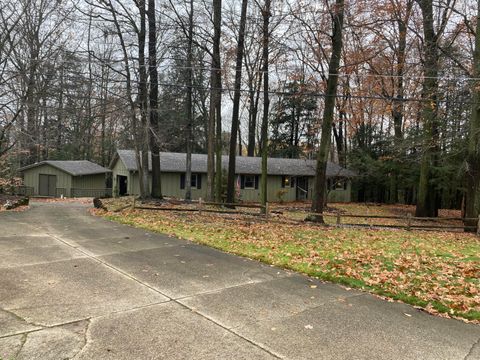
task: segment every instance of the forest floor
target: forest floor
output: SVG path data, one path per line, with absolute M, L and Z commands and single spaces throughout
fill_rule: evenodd
M 343 284 L 348 287 L 359 288 L 390 300 L 408 303 L 440 316 L 460 318 L 465 321 L 480 322 L 480 238 L 472 234 L 456 232 L 410 231 L 395 229 L 354 228 L 346 227 L 341 228 L 320 226 L 309 223 L 289 220 L 303 218 L 308 211 L 308 204 L 272 205 L 273 217 L 269 220 L 250 214 L 224 214 L 172 211 L 131 210 L 127 209 L 117 212 L 110 211 L 126 204 L 128 200 L 116 200 L 106 201 L 108 211 L 95 209 L 94 214 L 119 222 L 203 244 L 231 253 L 259 260 L 274 265 L 290 269 L 324 280 Z M 330 210 L 351 214 L 390 215 L 404 215 L 413 211 L 411 206 L 396 205 L 332 204 Z M 441 211 L 441 217 L 461 216 L 454 211 Z

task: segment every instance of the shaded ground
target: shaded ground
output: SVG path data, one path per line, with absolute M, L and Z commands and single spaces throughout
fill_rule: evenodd
M 326 283 L 178 239 L 128 227 L 90 216 L 85 205 L 73 203 L 34 203 L 30 211 L 18 213 L 1 213 L 0 218 L 0 311 L 0 357 L 7 359 L 257 359 L 283 358 L 300 359 L 477 359 L 480 353 L 480 327 L 455 320 L 434 317 L 403 304 L 387 302 L 361 292 Z

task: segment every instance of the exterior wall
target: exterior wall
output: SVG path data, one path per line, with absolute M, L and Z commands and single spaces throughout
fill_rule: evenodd
M 268 190 L 267 199 L 270 202 L 276 202 L 280 201 L 278 194 L 281 190 L 286 192 L 283 196 L 283 201 L 288 202 L 296 201 L 296 187 L 290 187 L 282 188 L 282 176 L 268 176 L 267 185 Z M 118 160 L 113 167 L 113 187 L 115 196 L 118 196 L 118 189 L 116 176 L 119 175 L 127 176 L 128 180 L 128 193 L 131 195 L 139 195 L 140 191 L 138 173 L 129 172 L 125 167 L 122 162 Z M 179 198 L 184 198 L 185 194 L 185 190 L 180 188 L 180 179 L 181 173 L 162 173 L 162 192 L 164 196 Z M 328 202 L 351 202 L 351 181 L 347 180 L 347 190 L 333 190 L 328 193 Z M 260 183 L 257 189 L 240 189 L 240 200 L 247 202 L 260 202 Z M 207 174 L 201 174 L 202 178 L 202 187 L 200 190 L 196 189 L 192 189 L 192 199 L 206 198 L 207 188 L 206 189 L 207 179 Z M 308 194 L 307 199 L 311 200 L 313 196 L 314 182 L 314 178 L 309 176 L 308 183 Z M 150 190 L 151 188 L 151 175 L 149 175 Z
M 80 197 L 102 197 L 107 195 L 110 196 L 109 191 L 106 190 L 106 174 L 96 174 L 94 175 L 89 175 L 72 177 L 73 181 L 72 185 L 71 196 Z
M 106 187 L 106 179 L 105 174 L 96 174 L 98 175 L 93 175 L 79 176 L 73 177 L 73 181 L 72 188 L 81 189 L 105 189 Z
M 267 201 L 272 202 L 277 202 L 280 200 L 277 193 L 281 190 L 286 190 L 286 192 L 282 199 L 286 202 L 291 201 L 295 201 L 296 196 L 296 192 L 295 188 L 282 188 L 282 176 L 267 176 Z M 259 202 L 261 194 L 260 183 L 258 185 L 258 189 L 240 189 L 240 200 L 247 202 Z M 261 176 L 258 176 L 259 182 L 261 181 Z
M 128 185 L 127 183 L 128 189 L 128 194 L 131 195 L 139 195 L 140 193 L 140 189 L 139 176 L 138 172 L 130 172 L 129 176 L 128 177 Z M 151 191 L 151 175 L 149 175 L 149 191 Z M 162 187 L 163 187 L 163 173 L 162 175 Z M 163 192 L 163 188 L 162 188 L 162 192 Z
M 118 159 L 117 160 L 112 170 L 112 186 L 113 196 L 118 196 L 118 192 L 119 190 L 117 180 L 117 175 L 126 176 L 127 178 L 127 190 L 130 195 L 131 191 L 131 184 L 130 173 L 127 169 L 123 163 L 123 162 Z
M 181 173 L 162 173 L 162 191 L 165 196 L 169 196 L 179 198 L 185 198 L 185 189 L 181 189 L 180 186 Z M 207 174 L 199 174 L 196 176 L 201 176 L 201 189 L 192 188 L 191 193 L 192 199 L 206 198 L 207 190 Z
M 342 189 L 330 190 L 328 194 L 327 202 L 333 203 L 338 202 L 340 203 L 351 202 L 352 183 L 351 180 L 347 180 L 347 190 Z M 311 200 L 313 199 L 314 185 L 314 177 L 310 177 L 309 180 L 308 199 Z
M 335 202 L 341 203 L 350 202 L 351 200 L 351 191 L 352 193 L 351 184 L 352 184 L 351 180 L 347 180 L 347 189 L 345 190 L 331 190 L 328 194 L 328 202 L 336 203 Z
M 33 196 L 39 195 L 39 175 L 41 174 L 56 175 L 56 180 L 57 196 L 63 195 L 69 197 L 72 185 L 72 176 L 58 169 L 47 164 L 25 170 L 24 173 L 24 184 L 25 186 L 33 188 Z
M 162 194 L 165 196 L 179 198 L 184 198 L 185 194 L 185 189 L 180 189 L 180 181 L 181 173 L 162 173 L 161 177 L 162 181 Z M 202 185 L 201 189 L 192 188 L 192 199 L 197 199 L 201 198 L 205 199 L 207 191 L 206 184 L 207 178 L 206 174 L 198 174 L 202 176 L 201 181 Z M 129 182 L 131 178 L 131 185 L 132 183 L 131 191 L 128 192 L 133 195 L 140 195 L 139 178 L 138 173 L 130 174 Z M 149 185 L 151 190 L 151 175 L 149 175 Z

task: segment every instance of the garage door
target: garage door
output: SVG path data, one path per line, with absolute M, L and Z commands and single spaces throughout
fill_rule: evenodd
M 56 195 L 56 175 L 39 174 L 39 195 L 42 196 L 46 196 L 55 197 Z

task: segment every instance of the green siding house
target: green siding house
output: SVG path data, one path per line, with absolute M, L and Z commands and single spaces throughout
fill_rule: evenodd
M 287 202 L 307 200 L 312 200 L 316 164 L 315 160 L 268 158 L 268 190 L 267 199 L 271 202 L 283 201 Z M 137 162 L 134 150 L 118 150 L 111 163 L 113 179 L 113 196 L 139 195 L 139 182 Z M 178 153 L 162 152 L 160 156 L 161 162 L 161 170 L 162 192 L 164 196 L 182 199 L 185 194 L 186 153 Z M 249 202 L 260 202 L 260 194 L 261 158 L 238 156 L 236 160 L 237 190 L 239 200 Z M 332 202 L 351 202 L 351 178 L 355 176 L 354 173 L 333 163 L 329 163 L 327 169 L 329 180 L 328 199 Z M 207 162 L 207 156 L 203 154 L 192 154 L 192 199 L 206 198 Z M 228 156 L 222 156 L 222 166 L 224 170 L 228 167 Z M 149 156 L 149 169 L 151 172 L 151 157 Z M 149 178 L 151 188 L 151 174 Z
M 98 197 L 111 196 L 111 189 L 106 188 L 106 175 L 112 171 L 87 160 L 73 161 L 55 161 L 47 160 L 24 167 L 18 170 L 22 175 L 25 188 L 28 189 L 27 193 L 34 196 L 57 197 Z

